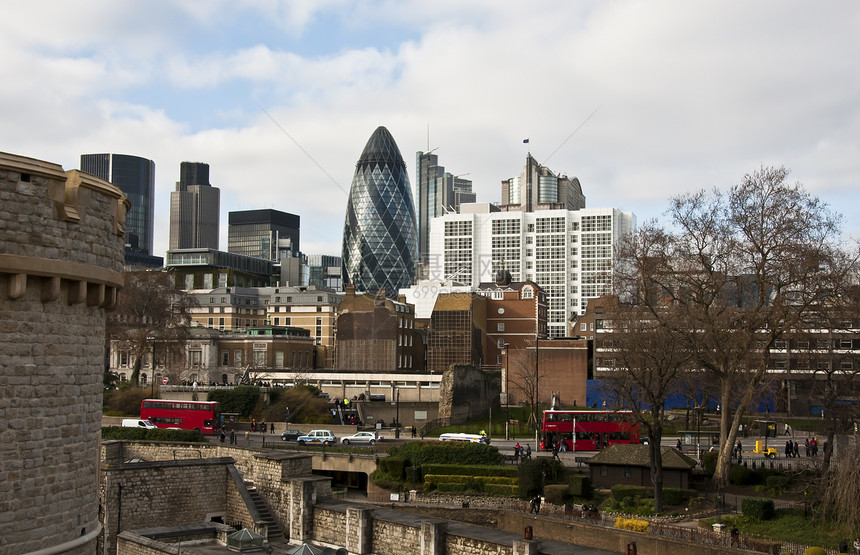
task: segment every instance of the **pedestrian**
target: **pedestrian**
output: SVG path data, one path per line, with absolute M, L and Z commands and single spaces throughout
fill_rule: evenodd
M 682 448 L 682 444 L 680 438 L 678 438 L 676 444 L 676 449 L 680 452 Z
M 793 455 L 795 458 L 799 458 L 799 445 L 797 441 L 795 440 L 793 444 Z
M 787 440 L 785 444 L 785 450 L 784 450 L 786 458 L 792 457 L 793 453 L 793 446 L 791 441 Z
M 275 427 L 274 423 L 271 423 L 270 426 L 270 434 L 274 434 L 275 432 Z
M 815 457 L 817 456 L 817 440 L 814 436 L 810 441 L 810 445 L 812 456 Z
M 520 448 L 521 448 L 519 443 L 517 443 L 514 447 L 514 451 L 515 461 L 519 461 L 520 452 Z
M 230 433 L 230 443 L 231 445 L 236 443 L 235 432 L 233 428 L 231 428 Z
M 809 457 L 811 452 L 811 448 L 809 438 L 805 438 L 805 457 Z
M 531 459 L 531 449 L 530 444 L 527 444 L 526 448 L 525 449 L 525 458 L 530 459 Z
M 553 458 L 557 460 L 560 460 L 558 455 L 559 451 L 558 442 L 555 442 L 553 446 Z
M 730 533 L 730 539 L 731 537 L 730 545 L 733 546 L 738 546 L 739 548 L 739 531 L 737 527 L 733 526 Z
M 534 514 L 539 514 L 541 502 L 541 498 L 539 495 L 535 495 L 531 502 Z
M 226 436 L 225 432 L 222 427 L 220 434 L 220 442 L 223 443 L 225 442 Z
M 251 431 L 254 432 L 256 432 L 256 423 L 255 419 L 252 419 L 251 427 Z
M 854 550 L 855 548 L 856 555 L 860 555 L 860 536 L 856 537 L 855 537 L 853 544 Z
M 411 431 L 411 437 L 414 438 L 416 437 L 416 428 L 413 424 Z
M 846 539 L 842 539 L 839 544 L 838 548 L 840 554 L 847 554 L 848 552 L 848 540 Z

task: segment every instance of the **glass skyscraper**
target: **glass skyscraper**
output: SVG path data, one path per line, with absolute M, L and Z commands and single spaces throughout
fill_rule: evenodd
M 154 226 L 155 163 L 151 160 L 126 154 L 81 154 L 81 170 L 107 181 L 120 188 L 131 203 L 131 208 L 127 214 L 126 225 L 126 264 L 130 263 L 130 256 L 148 266 L 161 266 L 163 259 L 153 256 Z
M 342 254 L 343 266 L 342 276 L 345 285 L 354 285 L 357 291 L 375 293 L 384 288 L 387 297 L 396 297 L 399 289 L 411 286 L 414 280 L 417 260 L 417 233 L 415 211 L 405 162 L 390 132 L 380 125 L 369 139 L 357 163 L 349 195 L 345 219 Z

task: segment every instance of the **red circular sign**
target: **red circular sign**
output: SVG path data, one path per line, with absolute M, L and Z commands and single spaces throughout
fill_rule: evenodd
M 162 383 L 165 385 L 167 385 L 169 381 L 168 377 L 163 377 L 162 379 Z

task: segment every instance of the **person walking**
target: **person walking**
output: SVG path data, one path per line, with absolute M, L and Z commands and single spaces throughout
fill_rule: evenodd
M 233 428 L 231 428 L 230 433 L 230 443 L 231 445 L 236 443 L 235 432 Z
M 555 442 L 553 446 L 553 453 L 552 455 L 554 459 L 559 460 L 559 454 L 558 456 L 559 451 L 558 442 Z
M 787 440 L 785 444 L 785 450 L 784 450 L 786 458 L 789 458 L 793 456 L 793 445 L 791 441 Z
M 795 440 L 793 444 L 793 455 L 795 458 L 799 458 L 799 445 L 797 441 Z
M 530 444 L 527 444 L 526 448 L 525 449 L 525 458 L 530 460 L 531 458 L 531 449 Z
M 519 461 L 521 445 L 518 442 L 514 447 L 514 451 L 515 461 L 517 462 Z
M 275 432 L 275 426 L 273 422 L 270 425 L 270 434 L 274 434 Z
M 860 536 L 856 537 L 853 543 L 853 546 L 855 550 L 855 555 L 860 555 Z

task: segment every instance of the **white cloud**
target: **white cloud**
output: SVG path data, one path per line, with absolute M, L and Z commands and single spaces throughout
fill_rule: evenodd
M 5 77 L 0 92 L 0 149 L 76 166 L 81 152 L 124 152 L 152 158 L 157 162 L 157 251 L 166 249 L 169 198 L 182 160 L 209 162 L 213 184 L 222 188 L 222 225 L 229 210 L 270 207 L 301 215 L 304 251 L 338 253 L 346 198 L 356 160 L 375 127 L 385 124 L 396 138 L 413 179 L 415 150 L 434 147 L 442 163 L 454 174 L 469 173 L 480 201 L 499 200 L 500 180 L 519 174 L 528 146 L 542 162 L 597 110 L 547 163 L 551 169 L 580 177 L 590 206 L 615 206 L 646 217 L 659 215 L 670 195 L 700 187 L 728 187 L 762 164 L 786 165 L 796 178 L 846 214 L 846 229 L 859 236 L 860 97 L 860 40 L 856 32 L 860 7 L 847 2 L 815 7 L 797 2 L 531 2 L 287 2 L 252 0 L 240 2 L 122 2 L 27 4 L 0 7 L 0 73 Z

